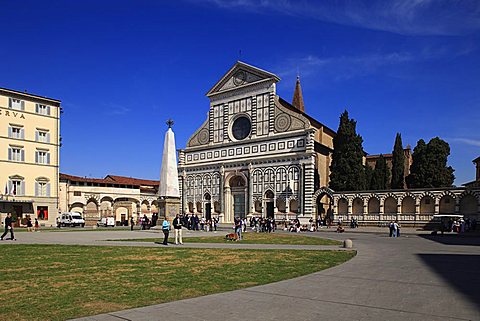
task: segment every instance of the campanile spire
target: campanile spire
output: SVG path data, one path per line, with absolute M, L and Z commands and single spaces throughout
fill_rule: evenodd
M 300 78 L 298 75 L 297 78 L 294 93 L 292 101 L 292 105 L 300 111 L 303 112 L 305 112 L 303 96 L 301 87 L 300 82 Z

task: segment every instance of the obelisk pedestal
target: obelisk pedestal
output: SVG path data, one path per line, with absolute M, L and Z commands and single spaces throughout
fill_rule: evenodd
M 180 199 L 177 164 L 175 143 L 174 134 L 171 128 L 173 124 L 172 120 L 167 120 L 168 129 L 165 135 L 160 178 L 158 198 L 159 212 L 159 219 L 167 218 L 170 220 L 174 218 L 176 214 L 180 214 Z

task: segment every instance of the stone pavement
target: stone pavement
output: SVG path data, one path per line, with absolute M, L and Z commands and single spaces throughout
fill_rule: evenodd
M 363 233 L 348 231 L 342 234 L 323 232 L 308 234 L 314 236 L 325 236 L 338 239 L 351 238 L 358 253 L 355 258 L 339 266 L 301 277 L 261 286 L 201 297 L 88 317 L 77 320 L 213 320 L 400 320 L 480 320 L 480 237 L 471 237 L 418 235 L 406 233 L 397 240 L 378 233 Z M 44 233 L 22 233 L 20 243 L 46 242 L 42 234 L 49 234 L 46 238 L 54 238 L 53 244 L 103 244 L 105 239 L 122 238 L 132 238 L 132 232 L 93 232 L 59 232 L 64 235 L 55 236 L 58 232 Z M 150 232 L 134 232 L 136 237 L 145 237 Z M 150 233 L 153 238 L 159 234 Z

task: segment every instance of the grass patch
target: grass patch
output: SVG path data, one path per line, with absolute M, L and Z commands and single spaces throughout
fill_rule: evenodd
M 242 233 L 243 239 L 240 243 L 251 244 L 278 244 L 301 245 L 341 245 L 342 243 L 336 240 L 326 239 L 295 234 L 264 233 Z M 233 242 L 225 240 L 226 232 L 219 235 L 211 236 L 189 237 L 184 237 L 183 239 L 184 243 L 231 243 Z M 147 242 L 163 242 L 163 238 L 140 238 L 136 239 L 124 239 L 108 240 L 111 241 L 124 241 Z M 169 242 L 173 242 L 173 238 L 169 236 Z
M 11 245 L 1 246 L 0 275 L 0 304 L 2 311 L 0 320 L 62 320 L 182 299 L 274 282 L 307 274 L 334 266 L 344 262 L 355 255 L 354 251 L 259 250 L 150 248 L 44 245 Z

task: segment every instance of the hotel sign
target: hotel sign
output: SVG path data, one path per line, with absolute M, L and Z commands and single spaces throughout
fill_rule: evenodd
M 7 117 L 19 118 L 20 119 L 25 119 L 24 113 L 15 111 L 7 110 L 0 110 L 0 116 L 3 115 Z

